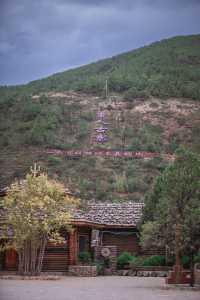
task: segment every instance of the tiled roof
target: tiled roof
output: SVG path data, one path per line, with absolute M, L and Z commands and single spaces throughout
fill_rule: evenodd
M 87 210 L 83 211 L 84 210 L 79 210 L 74 213 L 73 217 L 74 221 L 92 223 L 104 225 L 125 226 L 131 226 L 135 227 L 141 218 L 142 214 L 142 209 L 145 203 L 130 202 L 132 203 L 112 203 L 90 204 L 87 206 Z

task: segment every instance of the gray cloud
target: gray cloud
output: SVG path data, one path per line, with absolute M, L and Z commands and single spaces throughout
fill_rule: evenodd
M 154 41 L 176 35 L 193 34 L 200 32 L 200 24 L 199 20 L 200 6 L 200 0 L 170 0 L 166 1 L 162 0 L 78 0 L 57 0 L 53 1 L 45 0 L 0 0 L 0 84 L 15 84 L 22 83 L 48 75 L 60 71 L 106 57 L 114 55 L 118 53 L 139 47 Z

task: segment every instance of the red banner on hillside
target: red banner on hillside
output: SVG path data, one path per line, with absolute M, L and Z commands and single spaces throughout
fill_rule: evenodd
M 103 150 L 65 150 L 53 149 L 49 149 L 44 151 L 46 152 L 44 153 L 51 154 L 61 156 L 72 157 L 70 158 L 83 157 L 102 157 L 123 158 L 135 158 L 148 159 L 156 157 L 162 157 L 169 160 L 173 160 L 175 156 L 168 154 L 157 153 L 140 151 L 135 152 L 131 151 Z

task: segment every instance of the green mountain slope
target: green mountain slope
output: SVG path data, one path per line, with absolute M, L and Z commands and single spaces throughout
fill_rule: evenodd
M 198 152 L 200 148 L 200 84 L 200 35 L 194 36 L 178 37 L 156 43 L 146 47 L 76 69 L 53 75 L 45 79 L 35 81 L 23 86 L 0 88 L 0 187 L 7 185 L 15 178 L 21 178 L 33 162 L 37 161 L 52 177 L 58 178 L 84 199 L 111 200 L 141 200 L 146 192 L 150 189 L 154 179 L 168 163 L 161 156 L 150 160 L 129 160 L 95 157 L 70 160 L 63 156 L 52 155 L 45 153 L 47 148 L 56 149 L 108 149 L 157 152 L 161 153 L 173 153 L 179 144 L 183 144 Z M 103 109 L 107 117 L 109 141 L 104 145 L 96 144 L 93 139 L 96 122 L 96 114 L 99 109 Z M 109 89 L 109 97 L 105 98 L 104 87 L 107 78 Z
M 192 35 L 190 36 L 180 36 L 154 43 L 148 46 L 103 60 L 78 68 L 57 74 L 41 80 L 34 81 L 23 87 L 14 88 L 13 92 L 17 91 L 27 93 L 54 91 L 76 90 L 84 92 L 101 92 L 107 78 L 110 91 L 121 92 L 127 91 L 133 89 L 131 92 L 136 96 L 141 94 L 146 96 L 150 95 L 162 97 L 188 97 L 199 100 L 200 96 L 199 86 L 200 82 L 200 35 Z

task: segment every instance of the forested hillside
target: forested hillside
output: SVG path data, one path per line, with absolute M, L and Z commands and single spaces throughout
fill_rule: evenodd
M 60 91 L 73 90 L 92 93 L 102 93 L 102 88 L 107 78 L 110 91 L 119 92 L 128 92 L 127 96 L 147 96 L 151 95 L 161 97 L 187 97 L 195 99 L 200 99 L 200 93 L 199 87 L 200 81 L 200 35 L 192 35 L 190 36 L 180 36 L 154 43 L 148 46 L 106 59 L 88 65 L 64 72 L 56 74 L 44 79 L 31 82 L 25 86 L 20 86 L 16 88 L 2 89 L 1 93 L 13 93 L 26 94 L 51 91 Z
M 48 149 L 106 149 L 140 151 L 163 153 L 174 153 L 179 144 L 184 144 L 197 153 L 200 149 L 200 35 L 195 36 L 179 37 L 161 41 L 145 47 L 66 72 L 56 74 L 44 79 L 35 81 L 23 86 L 9 87 L 0 87 L 0 187 L 7 185 L 15 178 L 21 178 L 33 162 L 37 161 L 52 177 L 58 178 L 84 199 L 110 200 L 115 201 L 135 200 L 139 201 L 143 199 L 144 194 L 150 189 L 155 176 L 161 172 L 169 162 L 160 157 L 149 160 L 129 160 L 109 158 L 95 157 L 70 160 L 63 156 L 50 155 L 44 152 Z M 94 131 L 96 124 L 96 114 L 100 109 L 105 112 L 108 129 L 108 141 L 102 145 L 96 143 L 93 138 Z M 108 98 L 105 97 L 105 83 L 107 79 L 108 85 Z

